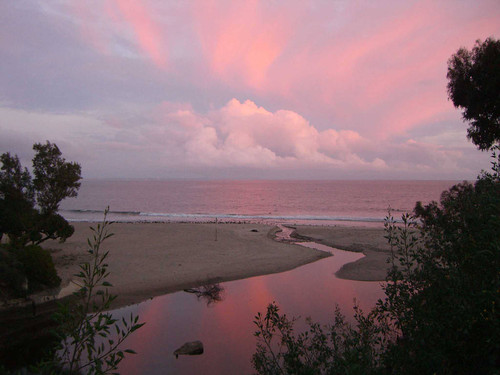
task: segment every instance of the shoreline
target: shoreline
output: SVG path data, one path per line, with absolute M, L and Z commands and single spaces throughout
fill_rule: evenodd
M 296 245 L 278 242 L 273 239 L 274 226 L 253 223 L 227 224 L 202 223 L 198 224 L 174 223 L 113 223 L 109 229 L 114 235 L 103 243 L 102 248 L 109 251 L 108 262 L 110 275 L 108 280 L 113 286 L 109 292 L 118 296 L 113 303 L 113 308 L 138 303 L 157 296 L 207 284 L 234 280 L 286 271 L 332 255 L 325 252 Z M 87 240 L 91 235 L 89 223 L 72 223 L 75 227 L 75 234 L 64 243 L 48 241 L 43 246 L 51 250 L 58 273 L 62 280 L 61 288 L 68 286 L 74 274 L 78 273 L 78 264 L 89 260 L 90 256 L 87 252 Z M 215 232 L 217 228 L 217 241 Z
M 108 211 L 108 220 L 118 223 L 162 223 L 207 224 L 218 222 L 228 224 L 243 224 L 248 223 L 270 225 L 274 225 L 277 223 L 288 225 L 301 225 L 324 226 L 346 225 L 351 226 L 378 226 L 384 222 L 386 216 L 378 216 L 372 217 L 362 216 L 358 217 L 342 216 L 291 215 L 251 214 L 234 214 L 226 213 L 212 214 L 190 213 L 161 213 L 134 211 Z M 85 222 L 89 223 L 101 222 L 104 211 L 100 210 L 85 209 L 81 210 L 75 209 L 61 209 L 60 213 L 68 222 L 75 223 Z
M 299 245 L 301 241 L 313 242 L 346 251 L 361 252 L 366 256 L 356 261 L 345 264 L 335 273 L 337 278 L 360 281 L 385 281 L 389 251 L 383 228 L 355 226 L 340 226 L 282 225 L 292 229 L 291 240 L 278 240 L 276 234 L 280 230 L 277 226 L 253 223 L 135 223 L 113 223 L 108 230 L 115 234 L 103 243 L 103 251 L 109 251 L 108 263 L 110 275 L 108 280 L 113 286 L 109 292 L 119 297 L 113 302 L 113 308 L 134 304 L 158 296 L 208 284 L 235 280 L 287 271 L 330 256 L 327 252 Z M 42 246 L 50 250 L 59 276 L 62 280 L 60 290 L 43 292 L 30 298 L 40 301 L 68 296 L 77 288 L 70 282 L 79 271 L 79 265 L 91 259 L 87 249 L 87 238 L 91 238 L 90 222 L 73 222 L 75 233 L 64 243 L 49 240 Z
M 109 229 L 114 235 L 103 243 L 103 249 L 110 251 L 108 262 L 110 274 L 108 281 L 113 285 L 109 292 L 119 297 L 113 302 L 113 308 L 134 304 L 157 296 L 204 285 L 287 271 L 329 256 L 326 252 L 301 246 L 287 241 L 281 242 L 274 239 L 279 227 L 265 224 L 249 223 L 136 223 L 113 223 Z M 354 226 L 284 225 L 295 230 L 291 236 L 298 241 L 309 241 L 348 251 L 361 252 L 366 256 L 357 261 L 343 265 L 335 274 L 338 278 L 362 281 L 383 281 L 386 276 L 388 249 L 382 228 Z M 87 251 L 87 238 L 91 237 L 90 222 L 73 222 L 75 233 L 64 243 L 48 240 L 43 246 L 51 251 L 57 271 L 62 280 L 60 288 L 68 294 L 72 293 L 71 280 L 79 271 L 78 265 L 89 260 L 90 256 Z
M 291 236 L 297 239 L 310 241 L 325 245 L 342 250 L 357 252 L 361 252 L 366 256 L 356 261 L 344 264 L 335 274 L 337 278 L 359 281 L 384 281 L 386 277 L 388 267 L 387 260 L 390 255 L 390 249 L 385 234 L 384 228 L 353 226 L 337 226 L 325 228 L 325 227 L 299 225 L 293 227 L 297 231 Z
M 330 256 L 330 253 L 294 244 L 288 241 L 278 242 L 275 235 L 279 228 L 275 226 L 249 223 L 239 224 L 217 224 L 217 241 L 215 241 L 215 224 L 145 223 L 113 223 L 109 230 L 116 235 L 103 242 L 102 250 L 110 252 L 108 259 L 110 276 L 107 281 L 111 282 L 110 294 L 117 295 L 111 306 L 111 310 L 139 303 L 158 296 L 208 284 L 242 279 L 287 271 Z M 87 250 L 87 240 L 91 235 L 88 222 L 73 223 L 76 232 L 64 243 L 48 240 L 43 247 L 50 250 L 58 273 L 62 280 L 61 286 L 67 297 L 62 297 L 60 290 L 51 290 L 32 295 L 27 299 L 14 300 L 0 307 L 1 323 L 0 350 L 48 333 L 52 323 L 51 318 L 62 299 L 71 301 L 71 294 L 76 288 L 71 288 L 73 275 L 79 272 L 79 264 L 91 260 Z M 383 248 L 375 248 L 383 234 L 383 229 L 360 227 L 295 226 L 295 238 L 319 243 L 346 250 L 362 252 L 367 256 L 354 262 L 345 264 L 335 273 L 338 278 L 357 280 L 384 280 L 387 254 Z

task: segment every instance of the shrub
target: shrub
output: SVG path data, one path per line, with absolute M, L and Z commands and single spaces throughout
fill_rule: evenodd
M 402 215 L 403 225 L 396 224 L 390 215 L 386 219 L 387 238 L 391 246 L 390 268 L 384 289 L 386 295 L 368 315 L 355 312 L 356 328 L 346 325 L 344 318 L 337 313 L 334 324 L 323 327 L 311 323 L 308 331 L 297 335 L 293 331 L 293 321 L 279 314 L 276 305 L 270 305 L 264 318 L 260 313 L 256 318 L 258 345 L 253 360 L 255 369 L 262 374 L 372 374 L 499 374 L 500 362 L 500 316 L 498 308 L 500 302 L 500 155 L 494 154 L 493 173 L 483 173 L 474 184 L 464 183 L 456 185 L 442 193 L 440 204 L 433 202 L 425 206 L 417 203 L 414 217 L 408 214 Z
M 28 279 L 28 291 L 30 293 L 52 287 L 56 287 L 60 285 L 61 280 L 58 276 L 50 252 L 36 245 L 29 245 L 20 250 L 17 250 L 17 255 L 19 260 L 23 266 L 25 274 Z
M 95 228 L 92 228 L 93 238 L 88 240 L 88 252 L 91 256 L 90 262 L 81 264 L 75 283 L 80 289 L 74 293 L 72 303 L 61 304 L 54 318 L 59 327 L 55 332 L 59 339 L 59 343 L 53 351 L 51 357 L 36 368 L 36 373 L 45 374 L 65 373 L 69 375 L 92 374 L 97 375 L 115 373 L 126 353 L 134 354 L 134 350 L 128 349 L 121 350 L 119 346 L 125 341 L 128 336 L 141 327 L 145 323 L 138 323 L 138 317 L 131 314 L 129 320 L 114 318 L 110 311 L 112 302 L 118 297 L 109 293 L 109 289 L 112 285 L 106 280 L 109 275 L 107 260 L 108 252 L 102 248 L 102 243 L 113 234 L 107 231 L 110 224 L 106 219 L 109 207 L 105 211 L 104 221 Z
M 6 245 L 0 245 L 0 295 L 2 299 L 6 299 L 24 297 L 26 293 L 23 287 L 26 279 L 22 263 L 18 259 L 18 258 L 14 252 L 10 251 Z
M 355 305 L 355 325 L 348 322 L 337 306 L 335 310 L 333 323 L 324 326 L 307 319 L 309 330 L 296 334 L 294 330 L 295 318 L 290 319 L 284 314 L 279 314 L 279 307 L 273 303 L 268 306 L 265 316 L 258 312 L 254 322 L 259 329 L 255 334 L 258 340 L 257 350 L 252 359 L 252 364 L 259 374 L 273 375 L 278 374 L 340 374 L 365 375 L 376 374 L 381 359 L 380 354 L 376 349 L 384 343 L 384 326 L 377 324 L 372 314 L 367 316 Z

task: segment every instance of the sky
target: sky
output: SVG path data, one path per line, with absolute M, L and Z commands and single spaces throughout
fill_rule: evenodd
M 490 154 L 478 151 L 466 137 L 467 126 L 447 96 L 447 61 L 461 46 L 471 49 L 477 39 L 500 38 L 500 0 L 441 0 L 437 1 L 359 0 L 266 1 L 68 0 L 6 0 L 0 3 L 0 151 L 19 155 L 23 165 L 31 165 L 33 143 L 50 141 L 58 145 L 66 159 L 81 163 L 84 178 L 229 179 L 474 179 L 482 169 L 489 169 Z

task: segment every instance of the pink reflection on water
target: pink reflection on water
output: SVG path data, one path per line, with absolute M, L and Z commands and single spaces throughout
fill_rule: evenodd
M 309 316 L 315 321 L 325 324 L 332 320 L 335 304 L 338 304 L 345 315 L 352 316 L 353 299 L 355 298 L 362 309 L 369 310 L 383 294 L 379 282 L 360 282 L 337 279 L 334 274 L 342 264 L 358 259 L 363 255 L 337 250 L 334 256 L 284 273 L 257 277 L 221 284 L 225 289 L 225 298 L 222 302 L 209 306 L 191 294 L 181 292 L 156 298 L 141 304 L 117 310 L 116 315 L 129 315 L 131 311 L 139 315 L 141 321 L 147 321 L 146 325 L 127 340 L 126 346 L 134 349 L 139 355 L 126 357 L 119 368 L 122 375 L 143 374 L 191 374 L 195 373 L 212 374 L 231 373 L 247 374 L 253 373 L 250 360 L 256 346 L 254 318 L 258 311 L 264 313 L 269 302 L 276 301 L 287 316 L 302 316 L 297 326 L 299 330 L 305 327 L 304 318 Z M 186 341 L 202 340 L 206 352 L 199 356 L 181 356 L 176 360 L 172 353 Z

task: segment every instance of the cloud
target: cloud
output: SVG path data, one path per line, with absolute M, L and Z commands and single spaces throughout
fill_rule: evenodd
M 48 140 L 57 143 L 69 160 L 76 160 L 82 164 L 85 177 L 163 177 L 260 178 L 382 178 L 432 176 L 443 178 L 449 176 L 470 177 L 477 173 L 479 160 L 487 166 L 487 155 L 482 159 L 473 153 L 474 148 L 465 141 L 465 129 L 461 138 L 452 127 L 448 134 L 454 139 L 452 146 L 442 146 L 439 141 L 442 135 L 431 137 L 415 135 L 415 137 L 396 141 L 371 139 L 351 130 L 335 129 L 320 130 L 298 113 L 288 110 L 270 111 L 250 100 L 241 101 L 233 98 L 223 106 L 206 112 L 198 112 L 189 105 L 164 102 L 152 108 L 147 107 L 125 110 L 118 116 L 114 113 L 83 112 L 76 114 L 55 114 L 0 107 L 2 141 L 1 148 L 24 156 L 25 163 L 31 158 L 31 144 Z
M 350 131 L 336 131 L 332 129 L 320 132 L 304 118 L 293 111 L 281 110 L 271 112 L 249 100 L 242 102 L 232 98 L 223 108 L 211 111 L 204 116 L 188 110 L 180 110 L 164 113 L 161 117 L 163 122 L 149 129 L 151 142 L 167 143 L 169 147 L 175 147 L 190 165 L 204 165 L 214 167 L 238 167 L 269 168 L 293 167 L 300 168 L 308 166 L 323 167 L 332 166 L 350 168 L 364 167 L 385 168 L 384 163 L 380 160 L 365 160 L 352 152 L 350 147 L 364 141 L 358 133 Z
M 286 12 L 265 2 L 252 0 L 243 2 L 221 2 L 209 1 L 194 3 L 193 8 L 194 22 L 204 55 L 211 67 L 213 74 L 232 85 L 242 83 L 256 89 L 264 87 L 270 67 L 281 54 L 291 33 L 291 26 L 286 17 Z
M 411 176 L 410 170 L 417 165 L 422 177 L 471 175 L 478 166 L 488 166 L 486 159 L 467 143 L 459 115 L 446 96 L 446 61 L 460 46 L 471 47 L 476 39 L 500 34 L 498 0 L 469 2 L 417 0 L 408 2 L 381 0 L 376 3 L 345 1 L 289 1 L 285 3 L 253 0 L 242 2 L 219 0 L 188 2 L 113 0 L 86 2 L 17 0 L 0 4 L 0 49 L 3 53 L 0 74 L 0 109 L 5 115 L 0 124 L 0 145 L 26 147 L 26 139 L 65 142 L 86 164 L 90 175 L 137 176 L 271 177 L 275 175 L 310 178 Z
M 144 58 L 160 68 L 166 68 L 168 63 L 168 35 L 159 23 L 154 19 L 155 9 L 149 2 L 140 2 L 132 0 L 110 0 L 96 3 L 82 2 L 72 2 L 66 5 L 51 5 L 50 11 L 60 13 L 69 18 L 78 28 L 83 40 L 102 54 L 119 56 L 123 58 Z
M 152 17 L 152 10 L 147 8 L 144 2 L 139 2 L 132 0 L 114 0 L 113 3 L 119 11 L 120 16 L 130 25 L 134 32 L 137 41 L 140 47 L 158 67 L 164 68 L 167 63 L 167 56 L 166 49 L 164 45 L 166 41 L 165 33 L 162 33 L 161 29 L 157 26 Z

